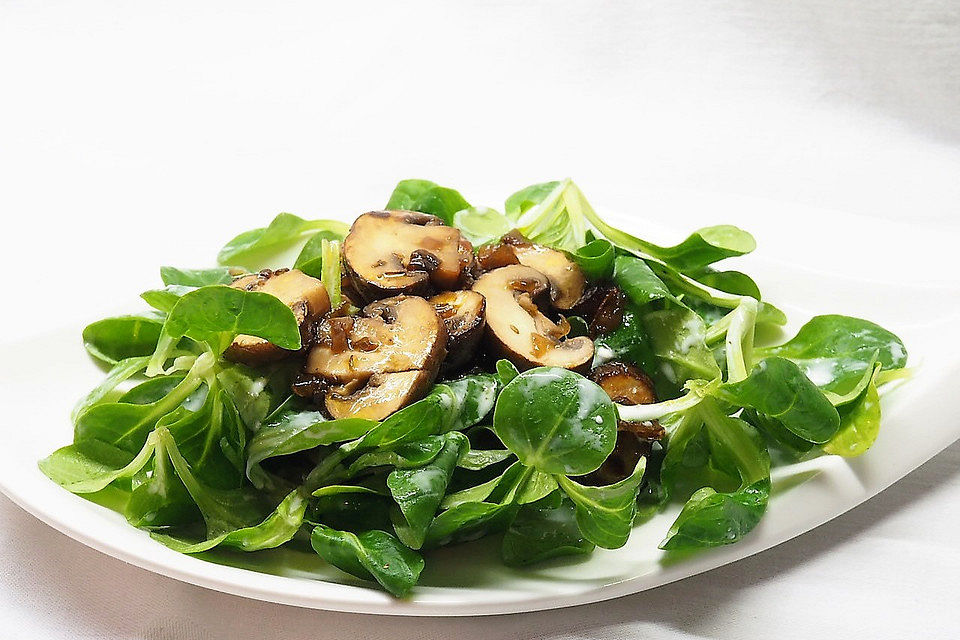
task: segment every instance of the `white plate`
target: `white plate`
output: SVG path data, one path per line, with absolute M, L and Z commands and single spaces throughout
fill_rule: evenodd
M 35 461 L 70 440 L 69 408 L 102 374 L 83 353 L 78 335 L 87 318 L 66 318 L 69 328 L 0 348 L 3 365 L 0 390 L 5 425 L 0 432 L 0 489 L 36 517 L 89 546 L 143 568 L 201 586 L 252 598 L 328 610 L 407 615 L 473 615 L 529 611 L 587 603 L 634 593 L 720 566 L 783 542 L 837 516 L 889 486 L 960 437 L 960 397 L 951 391 L 960 377 L 960 357 L 949 339 L 960 317 L 960 289 L 954 284 L 929 285 L 939 253 L 951 242 L 933 230 L 784 205 L 753 204 L 719 207 L 714 199 L 715 221 L 734 221 L 755 232 L 762 243 L 758 253 L 739 262 L 756 278 L 767 297 L 789 312 L 792 330 L 815 313 L 833 312 L 869 318 L 898 333 L 907 345 L 916 376 L 883 397 L 883 429 L 875 446 L 862 458 L 850 461 L 830 456 L 774 472 L 774 496 L 762 524 L 739 544 L 668 562 L 656 546 L 676 513 L 671 510 L 636 529 L 626 547 L 613 551 L 599 550 L 587 560 L 555 562 L 526 570 L 513 570 L 498 564 L 495 546 L 485 541 L 438 551 L 430 556 L 421 583 L 410 599 L 400 602 L 330 567 L 313 554 L 282 550 L 253 554 L 231 553 L 202 559 L 173 552 L 127 524 L 120 515 L 60 489 L 39 473 Z M 650 223 L 609 216 L 610 221 L 651 238 Z M 689 215 L 664 219 L 687 220 L 705 215 L 695 202 L 687 201 Z M 244 563 L 248 569 L 219 564 L 226 559 Z

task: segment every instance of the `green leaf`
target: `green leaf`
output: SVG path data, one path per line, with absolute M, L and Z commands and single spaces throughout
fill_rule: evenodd
M 499 502 L 508 496 L 517 486 L 525 469 L 521 463 L 515 462 L 506 469 L 499 475 L 487 481 L 446 495 L 443 499 L 441 505 L 445 509 L 451 509 L 465 503 L 486 501 L 493 502 Z
M 613 274 L 614 281 L 624 292 L 634 305 L 643 306 L 652 301 L 663 299 L 675 300 L 673 295 L 664 283 L 660 280 L 643 260 L 629 255 L 618 255 L 614 261 Z
M 447 412 L 457 402 L 449 388 L 439 390 L 435 388 L 436 392 L 394 413 L 359 439 L 344 445 L 351 451 L 366 451 L 377 448 L 387 449 L 440 433 L 444 425 L 449 419 Z
M 496 366 L 497 375 L 499 376 L 501 386 L 505 386 L 518 376 L 520 372 L 513 363 L 508 360 L 502 359 L 497 361 Z
M 718 493 L 708 486 L 697 491 L 684 506 L 678 517 L 661 543 L 659 548 L 670 551 L 680 551 L 714 547 L 734 543 L 740 540 L 756 526 L 765 511 L 769 497 L 770 479 L 762 479 L 738 491 L 727 493 Z
M 218 382 L 234 403 L 245 425 L 252 431 L 257 430 L 264 419 L 280 406 L 283 402 L 291 396 L 290 389 L 296 363 L 282 364 L 272 369 L 255 369 L 241 364 L 220 362 L 217 377 Z
M 646 459 L 641 458 L 632 474 L 628 477 L 614 484 L 605 486 L 588 486 L 582 485 L 567 477 L 562 475 L 556 477 L 559 486 L 573 502 L 576 506 L 576 519 L 581 532 L 586 539 L 600 547 L 613 549 L 623 546 L 629 537 L 637 505 L 637 497 L 644 472 Z
M 179 552 L 188 554 L 201 553 L 219 546 L 234 548 L 249 552 L 278 547 L 291 540 L 303 524 L 305 512 L 308 503 L 300 491 L 296 490 L 288 494 L 273 511 L 259 523 L 233 530 L 200 542 L 192 543 L 167 535 L 155 533 L 151 537 Z
M 421 467 L 410 469 L 396 469 L 390 473 L 387 479 L 387 486 L 398 507 L 393 520 L 397 536 L 405 545 L 415 550 L 422 546 L 428 529 L 444 495 L 460 456 L 470 445 L 465 435 L 454 431 L 444 435 L 443 448 L 433 460 Z
M 823 389 L 838 394 L 846 393 L 861 379 L 864 373 L 872 370 L 874 356 L 881 363 L 883 370 L 899 369 L 907 365 L 907 352 L 902 342 L 897 336 L 876 324 L 865 320 L 839 315 L 823 315 L 815 317 L 805 324 L 792 339 L 784 344 L 756 350 L 759 357 L 778 356 L 789 359 L 799 365 L 809 379 Z
M 449 418 L 447 422 L 446 430 L 456 430 L 461 431 L 478 423 L 493 410 L 500 387 L 499 377 L 489 374 L 476 374 L 463 377 L 457 380 L 447 382 L 442 385 L 437 385 L 435 392 L 442 386 L 451 391 L 455 400 L 455 404 L 447 410 Z
M 344 235 L 336 231 L 324 230 L 312 235 L 301 250 L 292 267 L 319 280 L 323 275 L 324 253 L 324 241 L 343 241 Z
M 320 279 L 329 296 L 332 308 L 336 308 L 341 304 L 342 298 L 341 288 L 342 284 L 341 275 L 341 242 L 332 240 L 322 240 L 321 245 L 322 266 Z
M 230 267 L 219 267 L 204 269 L 181 269 L 169 266 L 163 266 L 160 270 L 161 279 L 164 285 L 170 286 L 175 285 L 197 287 L 220 284 L 230 284 L 234 278 L 234 270 Z
M 515 455 L 507 449 L 479 450 L 475 450 L 471 449 L 464 454 L 458 464 L 459 467 L 469 470 L 479 470 L 507 460 Z
M 682 385 L 686 380 L 695 379 L 713 380 L 720 377 L 721 373 L 712 353 L 706 344 L 706 328 L 701 318 L 690 310 L 682 307 L 649 312 L 642 315 L 642 322 L 654 355 L 661 365 L 657 368 L 663 372 L 671 382 Z
M 156 437 L 149 437 L 139 452 L 133 456 L 128 452 L 96 440 L 76 443 L 57 450 L 39 462 L 39 469 L 57 484 L 74 493 L 91 493 L 102 490 L 115 480 L 131 477 L 143 468 L 150 460 L 156 447 Z
M 439 186 L 426 180 L 404 180 L 397 185 L 386 206 L 387 209 L 396 209 L 417 211 L 434 215 L 442 219 L 444 223 L 450 225 L 454 225 L 454 214 L 471 206 L 457 190 Z
M 556 190 L 560 182 L 556 181 L 537 184 L 526 187 L 508 197 L 505 203 L 505 211 L 508 218 L 515 221 L 524 213 L 528 210 L 539 204 Z
M 263 487 L 266 483 L 264 473 L 260 466 L 263 461 L 274 457 L 293 454 L 320 446 L 349 441 L 361 437 L 377 426 L 376 422 L 358 418 L 347 418 L 330 420 L 318 411 L 303 411 L 291 409 L 280 411 L 265 422 L 250 441 L 247 448 L 246 475 L 255 485 Z
M 817 387 L 807 378 L 796 364 L 781 357 L 771 357 L 760 361 L 747 378 L 739 382 L 722 384 L 715 393 L 718 397 L 737 406 L 754 408 L 759 412 L 778 420 L 790 431 L 804 440 L 820 444 L 827 442 L 838 431 L 840 419 L 836 409 Z
M 740 256 L 751 252 L 757 247 L 754 238 L 747 232 L 732 225 L 716 225 L 697 230 L 680 243 L 670 247 L 660 247 L 647 242 L 643 248 L 645 252 L 664 261 L 679 270 L 685 272 L 695 270 L 729 257 Z
M 408 594 L 418 580 L 424 566 L 423 558 L 403 545 L 394 537 L 382 531 L 374 530 L 358 534 L 335 530 L 320 524 L 312 532 L 311 543 L 315 551 L 327 562 L 348 573 L 364 580 L 375 580 L 394 596 L 402 597 Z
M 302 240 L 307 233 L 319 231 L 329 231 L 341 237 L 345 236 L 349 229 L 348 225 L 335 220 L 320 220 L 308 221 L 289 213 L 281 213 L 266 227 L 254 229 L 240 234 L 227 243 L 218 253 L 218 262 L 222 265 L 237 265 L 253 270 L 261 269 L 267 260 L 292 247 Z
M 506 446 L 515 453 L 523 464 L 549 474 L 561 473 L 577 475 L 589 473 L 599 467 L 615 446 L 617 423 L 616 410 L 608 395 L 597 385 L 584 377 L 564 369 L 553 367 L 539 367 L 520 374 L 504 387 L 497 401 L 493 421 L 494 430 Z
M 688 487 L 703 487 L 693 493 L 662 543 L 661 548 L 673 550 L 716 546 L 736 542 L 759 522 L 766 506 L 770 484 L 769 477 L 770 459 L 762 438 L 754 428 L 742 419 L 727 415 L 716 400 L 705 398 L 701 403 L 678 418 L 674 418 L 675 423 L 667 427 L 670 434 L 661 470 L 661 479 L 665 488 L 675 496 Z M 717 492 L 718 486 L 724 486 L 724 492 Z
M 131 492 L 123 513 L 130 524 L 139 528 L 172 530 L 172 528 L 189 527 L 196 529 L 196 524 L 202 520 L 202 514 L 173 467 L 163 443 L 158 443 L 154 457 L 150 464 L 135 475 L 131 482 Z
M 465 237 L 476 247 L 499 239 L 513 229 L 512 223 L 504 215 L 493 209 L 486 207 L 472 207 L 456 212 L 453 217 L 453 225 L 458 228 Z
M 432 435 L 416 441 L 402 444 L 393 449 L 371 451 L 358 457 L 348 468 L 348 475 L 352 476 L 363 470 L 380 466 L 389 466 L 402 469 L 410 469 L 424 466 L 434 461 L 444 447 L 445 437 L 437 435 Z
M 880 399 L 876 383 L 876 379 L 882 365 L 878 363 L 866 387 L 856 400 L 840 409 L 840 427 L 836 434 L 822 447 L 825 452 L 846 457 L 855 457 L 861 455 L 872 446 L 879 434 L 881 415 Z
M 433 548 L 477 539 L 507 529 L 521 505 L 509 502 L 501 503 L 482 502 L 464 502 L 444 511 L 435 517 L 428 530 L 423 548 Z
M 214 285 L 197 289 L 182 296 L 171 310 L 163 325 L 161 338 L 148 369 L 148 374 L 159 372 L 172 346 L 181 338 L 185 336 L 208 345 L 217 354 L 222 353 L 236 336 L 242 334 L 260 337 L 284 349 L 296 350 L 302 347 L 299 324 L 291 309 L 278 298 L 268 293 L 241 290 L 222 285 Z
M 201 372 L 210 367 L 211 359 L 207 356 L 201 356 L 181 382 L 165 396 L 156 402 L 145 404 L 137 404 L 117 402 L 95 404 L 80 413 L 76 418 L 74 435 L 75 443 L 90 440 L 98 440 L 132 453 L 139 451 L 160 419 L 175 410 L 195 392 L 203 382 Z
M 116 400 L 124 393 L 117 389 L 123 382 L 143 371 L 149 361 L 149 357 L 144 356 L 125 359 L 116 363 L 99 385 L 89 392 L 84 398 L 80 400 L 71 412 L 71 420 L 76 424 L 77 417 L 92 406 Z
M 252 526 L 262 521 L 264 511 L 261 497 L 248 488 L 238 489 L 218 489 L 205 485 L 194 474 L 190 465 L 180 452 L 176 442 L 170 431 L 164 427 L 158 427 L 155 432 L 158 439 L 158 455 L 167 454 L 174 469 L 202 514 L 206 527 L 208 539 Z
M 141 293 L 141 298 L 148 304 L 155 309 L 163 313 L 169 313 L 183 295 L 195 290 L 195 287 L 180 285 L 168 285 L 161 289 L 153 289 Z
M 432 181 L 416 179 L 407 179 L 399 182 L 390 197 L 385 207 L 388 210 L 417 210 L 413 208 L 418 200 L 430 190 L 439 186 Z
M 515 518 L 504 535 L 501 550 L 501 556 L 505 565 L 517 567 L 533 564 L 555 557 L 590 554 L 596 546 L 584 537 L 579 528 L 576 517 L 576 508 L 573 502 L 561 492 L 557 491 L 536 502 L 525 505 L 519 509 Z
M 90 355 L 111 365 L 127 358 L 150 355 L 156 348 L 164 321 L 163 316 L 151 311 L 140 314 L 134 314 L 103 319 L 88 325 L 83 331 L 82 335 L 84 346 Z
M 229 489 L 241 487 L 244 477 L 243 453 L 246 443 L 246 433 L 236 409 L 230 399 L 222 390 L 215 389 L 208 393 L 202 407 L 195 412 L 182 408 L 166 415 L 158 421 L 157 427 L 167 429 L 175 440 L 180 453 L 189 464 L 194 475 L 207 486 L 219 489 Z
M 613 245 L 605 239 L 595 239 L 575 251 L 572 255 L 574 259 L 588 279 L 594 281 L 607 280 L 613 277 L 615 252 Z
M 757 324 L 764 324 L 776 326 L 786 325 L 787 319 L 785 313 L 767 301 L 761 301 L 761 293 L 755 281 L 748 275 L 738 271 L 717 271 L 709 267 L 688 274 L 695 280 L 707 286 L 720 291 L 742 296 L 751 297 L 761 302 L 758 308 Z M 726 314 L 728 308 L 719 307 L 694 297 L 687 297 L 685 302 L 711 323 Z
M 314 497 L 308 518 L 311 522 L 325 525 L 334 529 L 350 531 L 364 531 L 376 529 L 391 533 L 394 528 L 389 516 L 393 502 L 389 497 L 370 491 L 338 492 Z M 318 491 L 324 492 L 324 488 Z
M 515 220 L 515 225 L 522 235 L 534 242 L 573 253 L 585 245 L 587 228 L 585 218 L 585 211 L 589 206 L 579 189 L 570 180 L 559 183 L 548 193 L 543 193 L 545 186 L 537 185 L 528 188 L 508 199 L 507 216 Z M 511 210 L 515 211 L 518 203 L 521 208 L 533 198 L 542 198 L 539 202 L 525 209 L 518 217 L 511 216 Z

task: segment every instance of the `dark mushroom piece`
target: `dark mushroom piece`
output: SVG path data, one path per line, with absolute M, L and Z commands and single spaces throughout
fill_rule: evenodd
M 570 310 L 582 299 L 587 287 L 587 281 L 580 267 L 565 252 L 530 242 L 517 231 L 512 231 L 503 237 L 498 244 L 481 248 L 477 259 L 482 268 L 488 270 L 517 263 L 533 268 L 546 276 L 549 281 L 552 305 L 558 310 Z
M 617 441 L 613 451 L 599 468 L 586 476 L 585 483 L 603 485 L 617 482 L 629 476 L 642 456 L 648 456 L 651 452 L 653 443 L 663 438 L 665 434 L 663 427 L 655 420 L 640 422 L 629 422 L 620 420 L 618 424 Z M 589 377 L 600 386 L 614 402 L 623 405 L 650 404 L 657 402 L 653 381 L 647 375 L 634 365 L 618 361 L 614 361 L 598 366 Z
M 590 365 L 594 352 L 594 343 L 587 337 L 565 338 L 570 328 L 564 318 L 555 323 L 540 310 L 540 305 L 549 305 L 549 282 L 547 276 L 532 268 L 520 264 L 502 267 L 485 273 L 474 283 L 473 290 L 483 295 L 486 300 L 487 318 L 485 334 L 489 348 L 494 356 L 508 359 L 521 370 L 539 366 L 553 366 L 582 371 Z
M 423 369 L 436 371 L 446 352 L 446 330 L 443 322 L 437 315 L 432 305 L 422 298 L 411 296 L 398 296 L 369 304 L 363 308 L 360 316 L 345 316 L 324 319 L 315 325 L 315 346 L 309 351 L 305 371 L 330 381 L 344 383 L 382 373 L 391 373 Z
M 342 251 L 344 267 L 353 289 L 367 302 L 401 294 L 425 296 L 439 290 L 453 290 L 462 286 L 470 273 L 474 258 L 472 246 L 455 228 L 444 225 L 437 216 L 411 211 L 374 211 L 357 217 L 343 243 Z
M 626 296 L 620 288 L 612 284 L 593 286 L 574 308 L 573 313 L 582 317 L 588 322 L 590 334 L 593 338 L 613 332 L 622 324 L 627 300 Z
M 485 299 L 481 294 L 470 290 L 462 290 L 441 293 L 428 300 L 433 304 L 438 315 L 444 322 L 447 333 L 447 356 L 443 366 L 446 371 L 458 370 L 472 359 L 476 352 L 485 327 Z
M 359 316 L 328 317 L 313 325 L 315 346 L 309 352 L 304 373 L 294 385 L 294 392 L 323 405 L 333 418 L 354 417 L 381 420 L 404 406 L 423 397 L 435 378 L 446 353 L 447 332 L 443 321 L 437 315 L 432 304 L 422 298 L 411 296 L 398 296 L 366 305 Z
M 353 381 L 344 385 L 328 388 L 323 405 L 334 419 L 350 417 L 377 420 L 382 420 L 398 410 L 423 397 L 431 386 L 436 373 L 426 370 L 413 370 L 401 372 L 374 374 L 365 381 Z
M 271 294 L 279 299 L 292 310 L 304 336 L 308 325 L 330 310 L 330 302 L 328 294 L 320 280 L 307 275 L 298 270 L 281 269 L 275 271 L 265 270 L 238 278 L 229 285 L 234 288 Z M 284 358 L 294 352 L 282 349 L 262 338 L 246 335 L 238 335 L 224 353 L 226 359 L 252 366 L 257 366 Z

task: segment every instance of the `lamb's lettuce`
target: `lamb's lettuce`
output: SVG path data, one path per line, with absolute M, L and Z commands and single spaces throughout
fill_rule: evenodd
M 225 287 L 240 273 L 277 265 L 281 255 L 297 257 L 290 265 L 322 281 L 335 308 L 341 303 L 341 247 L 348 225 L 281 214 L 267 226 L 239 234 L 220 251 L 221 267 L 206 269 L 161 268 L 162 286 L 141 296 L 156 311 L 104 319 L 87 327 L 83 341 L 93 357 L 112 367 L 103 382 L 78 403 L 73 413 L 74 442 L 40 461 L 40 470 L 69 491 L 97 497 L 115 491 L 122 514 L 161 543 L 187 554 L 225 547 L 249 552 L 310 541 L 315 551 L 332 565 L 401 597 L 415 587 L 425 563 L 419 552 L 502 532 L 502 561 L 518 567 L 557 557 L 623 546 L 632 530 L 672 500 L 684 504 L 660 547 L 683 552 L 737 542 L 757 526 L 769 502 L 771 461 L 794 460 L 825 454 L 860 456 L 879 437 L 881 386 L 906 375 L 907 350 L 896 335 L 868 321 L 839 315 L 816 316 L 788 340 L 772 347 L 760 341 L 787 317 L 766 299 L 754 279 L 721 263 L 754 250 L 753 236 L 731 225 L 706 226 L 673 245 L 654 244 L 605 223 L 571 180 L 532 185 L 509 196 L 501 212 L 468 203 L 458 191 L 421 179 L 398 183 L 386 207 L 428 212 L 457 227 L 475 246 L 494 241 L 514 228 L 531 240 L 566 252 L 593 285 L 618 285 L 627 300 L 620 326 L 595 339 L 595 365 L 615 359 L 636 365 L 651 377 L 660 401 L 642 405 L 615 404 L 598 385 L 579 373 L 544 366 L 521 372 L 507 360 L 454 380 L 440 379 L 422 398 L 381 421 L 328 418 L 321 409 L 292 394 L 290 384 L 303 363 L 299 359 L 253 368 L 227 361 L 222 355 L 237 334 L 258 336 L 293 352 L 301 347 L 301 330 L 292 311 L 272 295 Z M 619 482 L 595 487 L 592 474 L 613 451 L 621 421 L 659 420 L 667 435 Z M 587 335 L 587 309 L 569 317 L 572 335 Z
M 347 234 L 349 226 L 342 222 L 333 220 L 307 220 L 289 213 L 279 213 L 267 227 L 258 228 L 239 234 L 227 243 L 218 253 L 218 262 L 222 265 L 236 265 L 255 271 L 265 267 L 269 261 L 279 254 L 292 248 L 313 234 L 323 231 L 333 234 L 340 238 Z

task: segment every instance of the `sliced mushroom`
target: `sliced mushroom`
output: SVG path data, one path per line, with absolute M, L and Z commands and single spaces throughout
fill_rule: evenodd
M 251 291 L 258 291 L 273 295 L 290 307 L 300 326 L 302 335 L 306 333 L 306 327 L 315 320 L 330 310 L 330 299 L 321 281 L 296 270 L 281 269 L 276 271 L 264 270 L 258 273 L 243 276 L 231 283 L 230 287 Z M 224 352 L 224 357 L 230 360 L 254 366 L 281 359 L 292 353 L 277 346 L 262 338 L 240 334 Z
M 411 296 L 398 296 L 369 304 L 363 308 L 360 316 L 346 316 L 325 319 L 316 324 L 314 330 L 315 345 L 309 353 L 305 371 L 333 382 L 344 383 L 356 380 L 364 381 L 376 374 L 403 372 L 414 370 L 429 370 L 435 374 L 446 353 L 447 334 L 444 323 L 437 315 L 433 305 L 422 298 Z
M 589 366 L 594 354 L 594 343 L 587 337 L 565 339 L 570 327 L 564 318 L 557 324 L 540 311 L 539 305 L 545 303 L 548 298 L 549 282 L 546 276 L 535 269 L 522 265 L 510 265 L 486 272 L 474 284 L 473 289 L 486 298 L 487 322 L 485 334 L 490 348 L 495 356 L 507 358 L 521 370 L 537 366 L 554 366 L 577 370 L 581 370 Z
M 365 301 L 371 301 L 400 294 L 427 295 L 437 290 L 451 290 L 461 286 L 474 261 L 472 246 L 455 228 L 444 225 L 436 216 L 410 211 L 376 211 L 361 215 L 354 223 L 344 241 L 342 250 L 345 269 L 350 276 L 353 287 Z
M 580 267 L 572 260 L 564 252 L 531 242 L 516 231 L 504 235 L 499 244 L 482 248 L 478 261 L 488 269 L 519 263 L 537 270 L 549 279 L 552 304 L 556 308 L 562 310 L 572 309 L 582 298 L 586 289 L 586 279 Z
M 609 334 L 621 326 L 627 301 L 626 296 L 620 288 L 611 284 L 592 287 L 577 304 L 572 312 L 588 320 L 590 335 L 594 337 Z
M 433 304 L 437 314 L 444 322 L 447 333 L 447 357 L 443 364 L 445 371 L 455 371 L 469 362 L 475 354 L 485 326 L 485 299 L 481 294 L 470 290 L 442 292 L 428 300 Z
M 437 371 L 419 370 L 390 373 L 378 373 L 371 376 L 364 382 L 353 382 L 340 386 L 332 387 L 327 391 L 324 401 L 324 406 L 333 418 L 343 418 L 350 417 L 374 420 L 382 420 L 403 407 L 423 397 L 433 382 Z
M 597 367 L 591 374 L 590 378 L 601 387 L 614 402 L 625 405 L 650 404 L 657 402 L 657 398 L 653 381 L 642 371 L 636 366 L 620 361 L 612 361 Z
M 641 458 L 650 454 L 654 442 L 664 438 L 665 432 L 663 428 L 656 420 L 640 422 L 619 421 L 616 446 L 613 451 L 599 468 L 587 476 L 585 481 L 589 484 L 603 485 L 620 481 L 630 475 Z M 602 364 L 591 373 L 590 378 L 600 386 L 614 402 L 625 405 L 648 404 L 658 402 L 653 381 L 636 366 L 618 361 Z

